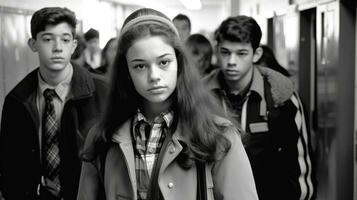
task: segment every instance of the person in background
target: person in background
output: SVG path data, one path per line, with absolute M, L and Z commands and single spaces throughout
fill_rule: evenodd
M 284 67 L 280 65 L 275 56 L 274 53 L 271 48 L 266 45 L 261 45 L 262 51 L 263 51 L 262 55 L 259 60 L 254 64 L 256 64 L 263 67 L 267 67 L 279 72 L 284 75 L 288 77 L 290 77 L 291 76 L 289 72 Z
M 86 62 L 88 63 L 91 68 L 95 69 L 99 67 L 101 63 L 101 50 L 99 44 L 99 38 L 100 36 L 98 31 L 92 28 L 91 27 L 84 35 L 84 37 L 86 41 L 86 49 L 84 50 L 84 54 Z
M 97 73 L 102 74 L 108 77 L 110 77 L 112 73 L 112 66 L 115 58 L 117 47 L 117 42 L 118 42 L 116 37 L 109 39 L 102 51 L 102 53 L 101 66 L 98 68 L 96 70 Z
M 258 199 L 250 165 L 237 129 L 225 116 L 215 99 L 204 86 L 191 66 L 189 66 L 176 29 L 167 16 L 153 9 L 145 8 L 135 11 L 127 17 L 121 30 L 114 66 L 108 105 L 106 113 L 102 119 L 90 132 L 87 138 L 83 155 L 83 164 L 77 200 L 116 199 L 191 200 L 202 199 L 231 200 L 235 199 L 254 200 Z
M 213 69 L 218 68 L 212 64 L 213 49 L 211 44 L 210 42 L 204 35 L 200 34 L 191 34 L 187 39 L 185 43 L 185 45 L 194 62 L 195 66 L 198 70 L 201 76 L 204 76 L 210 73 Z
M 183 14 L 179 14 L 172 19 L 174 20 L 172 20 L 179 33 L 179 35 L 182 41 L 186 41 L 186 39 L 190 36 L 191 32 L 191 22 L 188 16 Z
M 75 39 L 77 41 L 77 45 L 74 52 L 71 57 L 71 61 L 76 64 L 76 65 L 81 66 L 89 70 L 90 71 L 92 71 L 92 69 L 90 65 L 86 62 L 84 54 L 84 50 L 86 49 L 86 42 L 83 36 L 78 34 L 76 34 Z
M 253 18 L 241 15 L 228 18 L 221 23 L 215 34 L 218 64 L 220 68 L 205 78 L 205 83 L 221 101 L 225 108 L 235 113 L 235 118 L 239 121 L 244 132 L 242 139 L 252 167 L 258 194 L 260 200 L 282 200 L 286 199 L 293 200 L 308 200 L 312 198 L 315 189 L 312 181 L 311 146 L 310 137 L 307 127 L 302 105 L 291 80 L 283 75 L 273 70 L 263 67 L 258 68 L 253 63 L 259 60 L 264 50 L 259 46 L 262 34 L 260 27 Z
M 71 200 L 76 199 L 81 167 L 79 154 L 89 129 L 101 114 L 106 96 L 107 86 L 102 80 L 92 77 L 88 71 L 69 62 L 77 44 L 75 39 L 76 19 L 74 12 L 66 8 L 54 7 L 45 7 L 35 12 L 31 19 L 31 37 L 28 41 L 29 48 L 38 54 L 39 62 L 39 67 L 30 73 L 23 79 L 6 95 L 2 112 L 0 135 L 0 159 L 1 189 L 5 200 L 26 200 L 30 199 L 49 200 L 58 200 L 62 199 Z

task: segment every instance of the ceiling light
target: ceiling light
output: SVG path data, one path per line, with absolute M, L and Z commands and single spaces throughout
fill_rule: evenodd
M 192 10 L 199 10 L 203 7 L 202 6 L 201 0 L 180 0 L 181 2 L 187 9 Z

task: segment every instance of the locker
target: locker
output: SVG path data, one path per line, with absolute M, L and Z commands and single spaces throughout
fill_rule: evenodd
M 38 66 L 37 55 L 30 50 L 27 45 L 27 42 L 30 37 L 30 25 L 31 13 L 30 11 L 12 8 L 0 7 L 0 77 L 0 114 L 1 112 L 4 99 L 7 93 L 24 77 L 31 71 Z
M 317 200 L 353 199 L 353 142 L 354 120 L 354 81 L 355 77 L 354 60 L 354 39 L 355 31 L 353 18 L 349 16 L 353 11 L 339 2 L 322 4 L 317 6 L 317 118 L 317 150 L 316 154 L 317 158 L 317 178 L 318 182 L 317 195 Z

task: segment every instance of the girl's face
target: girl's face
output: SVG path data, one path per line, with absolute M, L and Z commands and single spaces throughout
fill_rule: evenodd
M 144 104 L 155 105 L 166 107 L 170 104 L 169 98 L 175 89 L 177 80 L 177 73 L 178 69 L 175 51 L 173 47 L 165 42 L 161 36 L 150 36 L 136 40 L 128 50 L 126 56 L 126 61 L 127 59 L 129 73 L 137 92 L 144 98 Z

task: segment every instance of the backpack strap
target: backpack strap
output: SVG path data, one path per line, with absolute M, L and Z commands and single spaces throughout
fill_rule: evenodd
M 270 129 L 271 128 L 273 127 L 271 123 L 274 121 L 272 119 L 277 117 L 279 115 L 277 107 L 275 107 L 275 103 L 273 99 L 271 91 L 271 87 L 266 77 L 264 77 L 264 89 L 265 97 L 267 108 L 267 121 Z
M 98 194 L 99 198 L 100 199 L 106 199 L 104 184 L 105 165 L 105 163 L 107 155 L 109 148 L 108 146 L 105 150 L 104 152 L 97 156 L 97 157 L 93 164 L 97 168 L 99 179 L 100 185 Z M 110 144 L 109 146 L 111 146 Z

